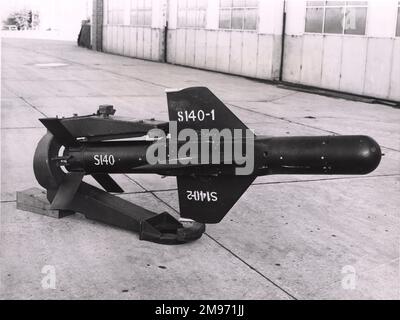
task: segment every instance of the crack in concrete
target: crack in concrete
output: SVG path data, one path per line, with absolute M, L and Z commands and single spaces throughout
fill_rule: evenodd
M 344 180 L 371 179 L 372 178 L 395 177 L 400 177 L 400 173 L 394 173 L 392 174 L 373 175 L 367 176 L 341 177 L 329 178 L 308 179 L 300 180 L 277 181 L 253 183 L 250 186 L 268 185 L 281 184 L 304 183 L 313 182 L 329 181 Z M 177 191 L 177 188 L 157 189 L 146 189 L 134 179 L 125 174 L 126 177 L 137 185 L 143 189 L 143 191 L 139 191 L 125 192 L 123 193 L 124 195 L 135 194 L 158 193 L 159 192 L 168 192 Z
M 278 120 L 294 124 L 317 130 L 324 132 L 330 133 L 336 135 L 342 135 L 338 133 L 333 131 L 324 129 L 317 127 L 305 124 L 304 123 L 291 120 L 284 117 L 280 117 L 271 115 L 263 112 L 257 111 L 233 104 L 229 103 L 226 103 L 230 106 L 253 113 L 260 115 L 261 115 L 272 118 Z M 381 145 L 381 148 L 384 148 L 392 151 L 399 152 L 400 152 L 400 150 L 399 150 Z
M 19 98 L 25 103 L 36 111 L 43 115 L 43 116 L 47 118 L 48 116 L 34 105 L 26 100 L 24 97 L 20 96 L 17 97 Z
M 282 291 L 287 295 L 292 298 L 292 299 L 297 300 L 297 298 L 286 290 L 280 286 L 261 272 L 247 262 L 242 258 L 236 254 L 231 250 L 225 246 L 206 232 L 204 234 L 218 245 L 244 264 L 263 278 Z M 143 189 L 149 193 L 159 201 L 161 202 L 176 213 L 179 214 L 179 212 L 166 202 L 155 194 L 154 192 L 147 189 L 141 184 L 134 179 L 128 176 L 127 176 L 130 180 Z
M 43 97 L 37 97 L 33 96 L 25 97 L 31 99 L 44 98 L 44 99 L 48 98 L 53 100 L 54 99 L 58 99 L 58 98 L 62 99 L 69 98 L 164 98 L 164 95 L 123 95 L 120 94 L 116 95 L 87 95 L 83 96 L 75 95 L 62 95 Z
M 11 203 L 16 202 L 16 198 L 15 200 L 1 200 L 0 203 Z
M 251 102 L 258 103 L 267 103 L 277 101 L 293 95 L 299 94 L 299 92 L 295 91 L 290 93 L 277 97 L 271 99 L 257 100 L 251 101 L 253 100 L 225 100 L 225 103 L 230 104 L 233 102 L 242 102 L 253 103 Z
M 285 289 L 283 288 L 278 284 L 266 276 L 260 271 L 248 263 L 243 259 L 232 251 L 232 250 L 228 248 L 220 242 L 211 236 L 209 234 L 205 233 L 208 237 L 219 245 L 227 251 L 232 255 L 243 263 L 266 280 L 276 287 L 282 291 L 294 300 L 298 300 L 294 295 L 290 293 Z
M 1 127 L 0 129 L 3 130 L 13 130 L 18 129 L 18 130 L 22 129 L 20 130 L 29 129 L 39 129 L 43 130 L 43 127 Z
M 143 83 L 145 83 L 160 87 L 167 88 L 167 86 L 154 82 L 135 77 L 124 74 L 119 73 L 111 70 L 99 67 L 95 67 L 91 65 L 80 63 L 76 61 L 67 59 L 68 58 L 63 58 L 53 55 L 35 50 L 31 50 L 31 51 L 41 55 L 43 55 L 61 60 L 67 62 L 72 65 L 73 64 L 85 67 L 94 70 L 102 71 L 107 72 L 111 74 L 116 75 L 120 77 L 124 77 L 129 79 L 133 79 Z M 17 46 L 18 50 L 23 48 Z
M 400 176 L 400 173 L 396 174 L 396 173 L 392 174 L 387 174 L 377 175 L 365 176 L 345 177 L 324 178 L 313 179 L 295 180 L 284 181 L 266 182 L 253 183 L 251 186 L 258 185 L 283 184 L 288 183 L 296 183 L 307 182 L 305 183 L 312 182 L 330 181 L 339 180 L 347 180 L 368 179 L 372 178 L 389 177 L 393 177 Z
M 166 88 L 166 86 L 156 83 L 138 78 L 122 74 L 106 69 L 101 68 L 99 67 L 95 67 L 91 65 L 80 63 L 76 61 L 50 54 L 43 51 L 33 50 L 33 49 L 29 52 L 33 52 L 39 55 L 41 55 L 57 59 L 61 61 L 67 62 L 71 65 L 75 65 L 82 66 L 89 69 L 96 70 L 104 71 L 117 76 L 122 77 L 133 79 L 143 83 L 152 84 L 152 85 Z M 19 46 L 12 46 L 11 44 L 10 48 L 18 49 L 20 50 L 24 50 L 24 48 Z M 101 54 L 103 54 L 99 52 L 95 53 Z
M 111 95 L 101 95 L 95 94 L 97 95 L 67 95 L 45 96 L 26 96 L 23 98 L 28 99 L 49 99 L 68 98 L 165 98 L 165 95 L 156 94 L 156 95 L 125 94 Z M 21 98 L 17 96 L 14 97 L 2 98 L 2 100 L 15 100 Z

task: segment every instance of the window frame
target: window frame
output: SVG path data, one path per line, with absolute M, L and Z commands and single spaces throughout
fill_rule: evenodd
M 188 0 L 178 0 L 177 13 L 177 25 L 179 29 L 205 29 L 207 26 L 207 21 L 208 1 L 206 0 L 195 0 L 196 4 L 195 6 L 191 7 L 188 6 Z M 196 14 L 195 21 L 194 25 L 188 25 L 187 22 L 188 15 L 190 11 L 194 11 Z M 181 25 L 180 14 L 182 12 L 184 12 L 185 18 L 185 25 Z M 204 19 L 203 24 L 199 25 L 199 17 L 201 12 L 204 16 Z M 183 7 L 182 5 L 183 1 L 185 1 L 185 6 Z
M 120 26 L 124 25 L 124 12 L 123 1 L 119 0 L 120 1 L 107 0 L 107 25 L 110 26 Z M 121 23 L 116 22 L 112 21 L 113 19 L 113 13 L 116 13 L 114 12 L 118 12 L 122 21 Z M 120 7 L 116 5 L 117 4 L 121 5 L 120 6 Z M 109 21 L 111 20 L 112 22 Z
M 130 0 L 129 15 L 129 26 L 133 27 L 137 27 L 141 28 L 146 27 L 151 27 L 153 20 L 152 22 L 153 7 L 151 1 L 152 0 L 146 0 L 142 1 L 136 0 Z M 133 12 L 136 12 L 137 22 L 139 19 L 139 14 L 143 14 L 143 20 L 144 20 L 142 24 L 136 23 L 137 24 L 132 24 L 132 18 Z M 149 24 L 145 24 L 146 18 L 146 11 L 150 16 L 150 20 Z M 147 7 L 146 5 L 147 3 L 151 4 Z M 143 6 L 139 6 L 140 2 Z
M 336 4 L 337 5 L 330 5 L 326 3 L 330 1 L 306 1 L 306 8 L 304 22 L 305 22 L 304 27 L 304 34 L 315 35 L 335 35 L 355 37 L 367 37 L 368 25 L 369 6 L 368 1 L 364 1 L 367 3 L 353 4 L 347 4 L 351 1 L 342 1 L 345 3 L 340 5 Z M 345 22 L 347 12 L 346 12 L 348 8 L 366 8 L 365 23 L 364 34 L 353 34 L 345 33 L 346 29 Z M 326 11 L 327 7 L 329 9 L 334 8 L 343 10 L 342 17 L 342 32 L 340 33 L 325 32 L 325 25 Z M 322 24 L 322 28 L 321 32 L 312 32 L 306 31 L 307 15 L 307 8 L 319 8 L 323 9 Z M 315 2 L 315 5 L 309 4 L 309 2 Z M 316 4 L 319 2 L 323 2 L 323 4 Z
M 224 0 L 220 0 L 219 2 L 218 19 L 218 30 L 233 31 L 255 32 L 258 32 L 259 24 L 259 1 L 257 1 L 257 6 L 234 6 L 232 1 L 232 5 L 229 7 L 223 7 L 220 3 Z M 257 12 L 256 20 L 256 24 L 254 29 L 246 29 L 245 26 L 245 16 L 246 10 L 256 10 Z M 232 28 L 232 13 L 235 9 L 237 10 L 241 10 L 243 11 L 242 20 L 242 28 Z M 222 27 L 220 25 L 221 11 L 224 11 L 222 10 L 228 11 L 229 9 L 230 13 L 230 28 Z

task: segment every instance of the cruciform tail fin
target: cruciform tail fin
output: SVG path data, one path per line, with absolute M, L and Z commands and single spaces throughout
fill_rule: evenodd
M 169 121 L 176 121 L 178 125 L 178 131 L 186 128 L 190 128 L 195 130 L 208 129 L 216 129 L 220 130 L 228 128 L 229 129 L 248 129 L 246 125 L 230 111 L 224 103 L 220 100 L 206 87 L 191 87 L 186 89 L 176 90 L 168 90 L 167 94 L 169 117 Z
M 198 222 L 207 223 L 219 223 L 256 178 L 253 176 L 221 176 L 178 176 L 177 179 L 179 199 L 180 213 L 181 217 L 193 219 Z

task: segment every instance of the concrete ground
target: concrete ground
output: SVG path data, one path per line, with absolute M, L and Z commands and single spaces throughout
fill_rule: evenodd
M 400 110 L 382 105 L 349 101 L 294 91 L 238 77 L 95 52 L 77 47 L 74 43 L 42 40 L 2 39 L 1 160 L 1 185 L 0 298 L 5 299 L 78 299 L 317 299 L 399 299 L 400 277 L 399 259 L 400 211 Z M 367 176 L 268 176 L 258 178 L 220 224 L 207 226 L 207 233 L 197 242 L 178 246 L 163 246 L 139 240 L 136 234 L 87 220 L 78 214 L 60 220 L 16 210 L 16 191 L 37 186 L 32 169 L 32 158 L 36 144 L 45 131 L 38 118 L 58 115 L 87 114 L 95 112 L 99 104 L 113 103 L 118 115 L 168 120 L 165 89 L 198 85 L 207 86 L 228 105 L 234 113 L 259 134 L 284 135 L 367 134 L 376 139 L 385 154 L 378 169 Z M 178 210 L 176 179 L 149 175 L 121 175 L 116 178 L 127 192 L 122 196 L 157 212 Z M 46 265 L 54 266 L 56 274 L 56 289 L 43 289 L 41 283 L 46 274 L 40 273 Z

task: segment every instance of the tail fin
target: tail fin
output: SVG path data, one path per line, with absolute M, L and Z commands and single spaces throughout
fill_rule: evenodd
M 201 223 L 218 223 L 224 217 L 254 180 L 254 176 L 203 175 L 199 176 L 186 175 L 177 177 L 178 190 L 179 196 L 180 215 L 184 218 L 189 218 Z M 224 129 L 238 129 L 245 130 L 249 128 L 242 122 L 206 87 L 192 87 L 180 90 L 167 91 L 169 117 L 170 121 L 176 121 L 178 132 L 184 129 L 189 128 L 199 131 L 202 129 L 216 129 L 220 131 Z
M 206 87 L 191 87 L 186 89 L 176 90 L 167 90 L 167 95 L 169 115 L 169 121 L 176 121 L 178 125 L 178 131 L 187 128 L 198 130 L 205 129 L 216 129 L 220 130 L 228 128 L 229 129 L 248 129 L 246 125 L 242 122 Z
M 224 176 L 178 176 L 177 179 L 179 199 L 180 213 L 181 217 L 193 219 L 198 222 L 207 223 L 216 223 L 220 222 L 254 180 L 256 176 Z
M 39 119 L 49 132 L 53 134 L 54 137 L 60 144 L 65 145 L 73 145 L 77 144 L 77 140 L 75 138 L 64 126 L 59 118 L 41 118 L 43 119 Z
M 51 209 L 56 210 L 70 210 L 70 204 L 75 196 L 78 189 L 81 184 L 84 173 L 78 172 L 72 172 L 65 175 L 63 181 L 59 187 L 52 201 L 51 205 Z
M 121 193 L 125 192 L 110 175 L 105 173 L 95 173 L 97 174 L 92 174 L 92 177 L 108 192 Z

